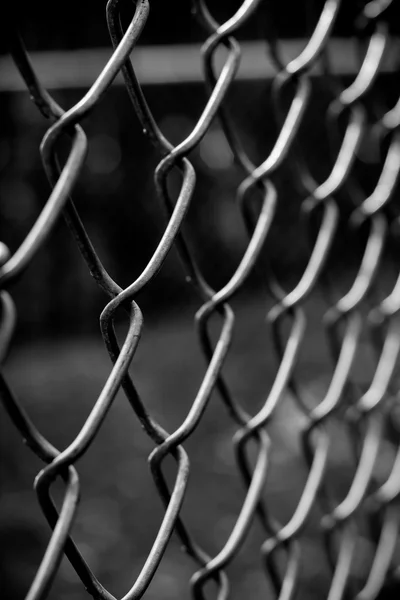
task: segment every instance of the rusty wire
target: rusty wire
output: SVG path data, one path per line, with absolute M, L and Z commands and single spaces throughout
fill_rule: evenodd
M 66 449 L 58 450 L 45 439 L 20 404 L 3 375 L 0 379 L 1 400 L 10 418 L 31 450 L 46 464 L 35 480 L 36 496 L 53 532 L 27 596 L 29 600 L 46 598 L 64 552 L 89 594 L 98 599 L 114 599 L 92 572 L 69 534 L 79 505 L 79 476 L 75 465 L 96 437 L 119 389 L 123 389 L 133 411 L 155 446 L 149 458 L 152 476 L 165 507 L 164 517 L 145 563 L 122 600 L 141 599 L 156 572 L 174 530 L 198 569 L 190 581 L 193 598 L 204 599 L 207 581 L 214 579 L 219 600 L 229 597 L 229 584 L 224 568 L 234 560 L 256 518 L 265 536 L 259 555 L 277 599 L 294 599 L 300 578 L 302 533 L 316 505 L 322 512 L 319 525 L 331 573 L 327 599 L 354 597 L 363 600 L 376 598 L 395 572 L 394 556 L 399 539 L 400 447 L 397 431 L 394 441 L 396 456 L 386 481 L 376 479 L 375 464 L 397 401 L 395 376 L 400 350 L 400 271 L 393 261 L 399 276 L 389 295 L 375 302 L 371 293 L 379 275 L 384 249 L 397 239 L 398 214 L 393 204 L 400 170 L 400 102 L 372 122 L 363 101 L 377 81 L 385 50 L 391 43 L 387 16 L 390 0 L 365 2 L 354 28 L 363 44 L 359 70 L 348 87 L 332 82 L 335 93 L 326 116 L 326 142 L 331 148 L 332 165 L 327 179 L 318 182 L 302 153 L 301 128 L 314 93 L 312 70 L 322 60 L 326 77 L 331 79 L 326 51 L 341 8 L 341 0 L 326 0 L 312 25 L 313 32 L 303 51 L 286 65 L 280 54 L 278 31 L 267 41 L 277 72 L 272 88 L 274 111 L 266 116 L 278 122 L 280 129 L 270 153 L 256 166 L 241 141 L 227 97 L 240 63 L 241 48 L 233 35 L 259 10 L 262 0 L 246 0 L 225 23 L 219 24 L 204 0 L 193 0 L 194 13 L 208 37 L 201 48 L 208 99 L 191 133 L 175 147 L 163 134 L 150 110 L 130 59 L 148 17 L 149 0 L 136 0 L 131 22 L 124 33 L 120 18 L 122 0 L 109 0 L 106 14 L 113 51 L 111 58 L 80 102 L 64 111 L 40 84 L 17 31 L 10 32 L 10 51 L 37 108 L 52 122 L 41 144 L 42 160 L 52 191 L 35 223 L 18 249 L 11 251 L 0 245 L 1 324 L 0 357 L 4 363 L 14 331 L 15 309 L 8 287 L 28 268 L 40 247 L 44 246 L 58 218 L 63 215 L 95 281 L 110 298 L 101 315 L 101 331 L 113 368 L 79 433 Z M 96 107 L 120 71 L 136 115 L 160 157 L 153 183 L 169 217 L 159 244 L 140 275 L 123 289 L 105 269 L 84 228 L 71 196 L 85 161 L 87 141 L 83 126 L 85 116 Z M 175 243 L 188 276 L 202 303 L 195 317 L 199 342 L 208 364 L 202 382 L 185 419 L 173 433 L 166 432 L 146 409 L 129 374 L 129 366 L 140 342 L 143 318 L 135 297 L 157 274 Z M 263 274 L 274 303 L 265 320 L 280 364 L 259 412 L 251 415 L 238 401 L 223 373 L 235 326 L 235 315 L 228 302 L 243 286 L 251 271 L 258 265 L 280 201 L 276 175 L 288 166 L 302 194 L 301 211 L 310 240 L 308 263 L 294 288 L 288 290 L 271 264 Z M 249 236 L 248 246 L 228 283 L 214 291 L 197 264 L 184 224 L 197 181 L 189 153 L 199 144 L 215 119 L 219 120 L 243 178 L 236 195 Z M 192 537 L 180 515 L 191 465 L 184 444 L 201 420 L 215 389 L 237 429 L 233 442 L 238 470 L 246 491 L 232 531 L 216 556 L 209 556 Z M 297 507 L 286 524 L 279 523 L 269 509 L 264 494 L 272 449 L 269 431 L 279 406 L 288 392 L 306 421 L 302 434 L 303 459 L 308 475 Z M 306 298 L 317 289 L 322 289 L 327 305 L 323 326 L 332 362 L 332 374 L 327 390 L 313 407 L 303 399 L 301 375 L 296 368 L 307 333 Z M 325 279 L 324 270 L 341 227 L 343 196 L 353 201 L 348 222 L 355 235 L 367 229 L 365 248 L 349 290 L 338 297 L 328 273 Z M 353 435 L 355 468 L 352 481 L 344 498 L 338 503 L 330 492 L 327 465 L 335 444 L 329 426 L 337 418 Z M 380 516 L 380 530 L 373 540 L 375 556 L 364 581 L 356 589 L 351 570 L 359 534 L 357 524 L 359 514 Z M 353 172 L 362 140 L 372 133 L 379 152 L 380 175 L 372 192 L 366 198 Z M 366 329 L 377 360 L 367 389 L 361 392 L 352 380 L 352 366 L 358 353 L 362 331 Z M 114 318 L 120 307 L 127 313 L 128 331 L 120 348 L 114 329 Z M 174 486 L 170 490 L 163 473 L 163 460 L 172 455 L 176 465 Z M 50 490 L 57 477 L 63 480 L 65 489 L 61 510 L 57 509 Z M 71 148 L 63 166 L 57 160 L 57 142 L 66 135 Z M 176 170 L 182 182 L 176 198 L 170 197 L 168 178 Z M 221 322 L 217 342 L 213 344 L 208 325 L 214 316 Z M 214 67 L 215 55 L 222 46 L 226 57 L 218 74 Z M 253 197 L 259 197 L 259 212 L 254 220 Z M 287 112 L 282 109 L 288 90 L 292 98 Z M 255 462 L 249 459 L 250 446 L 258 448 Z M 277 555 L 285 555 L 284 568 Z

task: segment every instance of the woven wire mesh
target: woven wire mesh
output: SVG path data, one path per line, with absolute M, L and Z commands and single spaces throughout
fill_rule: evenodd
M 26 597 L 30 600 L 46 598 L 65 554 L 87 592 L 95 598 L 109 600 L 115 598 L 94 575 L 70 534 L 80 504 L 79 460 L 94 442 L 120 388 L 153 446 L 148 465 L 166 512 L 142 569 L 123 598 L 129 600 L 145 596 L 173 534 L 179 537 L 183 551 L 192 559 L 196 569 L 189 583 L 193 598 L 229 597 L 229 580 L 225 571 L 243 547 L 252 528 L 263 532 L 259 566 L 268 583 L 264 597 L 295 598 L 301 576 L 303 532 L 313 517 L 321 543 L 321 558 L 330 566 L 326 596 L 330 600 L 344 598 L 373 599 L 394 584 L 399 563 L 399 526 L 400 460 L 397 371 L 400 348 L 400 281 L 397 258 L 398 212 L 394 201 L 400 167 L 400 106 L 371 106 L 370 93 L 376 85 L 385 53 L 393 42 L 389 34 L 391 1 L 363 3 L 353 25 L 360 48 L 359 69 L 347 87 L 331 71 L 328 47 L 341 6 L 340 0 L 327 0 L 315 15 L 312 34 L 301 53 L 286 64 L 280 52 L 279 31 L 268 32 L 267 50 L 277 69 L 272 89 L 274 111 L 265 118 L 274 118 L 279 126 L 275 143 L 261 164 L 254 164 L 241 141 L 235 115 L 225 100 L 239 68 L 241 49 L 234 34 L 264 6 L 260 0 L 246 0 L 225 23 L 217 23 L 203 0 L 193 1 L 193 17 L 202 23 L 206 37 L 201 52 L 208 100 L 191 133 L 176 147 L 164 136 L 150 110 L 130 59 L 148 17 L 149 0 L 136 0 L 128 27 L 124 32 L 119 15 L 124 0 L 108 0 L 107 21 L 114 53 L 87 93 L 73 107 L 64 111 L 41 85 L 18 33 L 10 33 L 10 52 L 36 106 L 51 123 L 40 147 L 44 168 L 53 189 L 33 227 L 16 250 L 1 246 L 1 361 L 5 362 L 14 333 L 15 309 L 8 287 L 27 269 L 63 214 L 94 281 L 110 298 L 101 315 L 101 332 L 113 368 L 75 439 L 64 449 L 55 448 L 40 432 L 2 374 L 0 381 L 1 402 L 29 449 L 46 464 L 34 480 L 38 502 L 53 532 Z M 120 71 L 136 115 L 160 157 L 153 183 L 169 217 L 158 245 L 139 277 L 123 289 L 105 269 L 85 229 L 71 195 L 86 159 L 87 143 L 83 120 L 99 103 Z M 137 296 L 156 277 L 173 245 L 178 249 L 187 277 L 202 302 L 195 316 L 198 341 L 207 363 L 198 393 L 192 400 L 186 417 L 173 433 L 165 430 L 146 407 L 128 369 L 140 343 L 143 319 Z M 242 177 L 236 197 L 248 235 L 248 245 L 230 280 L 218 290 L 212 289 L 197 263 L 184 224 L 196 184 L 196 173 L 189 156 L 218 119 Z M 232 444 L 245 493 L 225 544 L 211 557 L 192 536 L 181 514 L 191 468 L 185 445 L 209 409 L 210 400 L 224 403 L 228 426 L 236 426 Z M 274 302 L 261 326 L 272 341 L 278 365 L 274 381 L 264 392 L 264 400 L 258 411 L 251 414 L 239 401 L 224 370 L 235 328 L 235 314 L 229 302 L 259 266 L 267 294 Z M 279 406 L 288 396 L 302 423 L 300 453 L 308 473 L 301 494 L 289 521 L 280 523 L 266 496 L 271 455 L 277 442 L 271 435 Z M 283 169 L 288 169 L 302 196 L 301 211 L 308 261 L 297 283 L 288 290 L 264 250 L 281 198 L 274 178 Z M 299 362 L 308 335 L 306 301 L 317 290 L 324 298 L 325 312 L 320 326 L 331 363 L 331 378 L 312 400 L 304 393 Z M 303 144 L 302 124 L 315 91 L 312 78 L 315 65 L 323 70 L 323 83 L 333 96 L 323 120 L 331 161 L 327 178 L 317 182 Z M 334 253 L 334 241 L 346 227 L 364 248 L 351 281 L 341 279 L 337 267 L 326 268 Z M 366 139 L 374 151 L 374 165 L 380 172 L 373 189 L 366 195 L 355 168 Z M 346 454 L 352 475 L 340 499 L 327 469 L 333 456 Z M 354 376 L 354 365 L 367 346 L 373 355 L 366 385 L 360 386 Z M 372 552 L 362 576 L 355 577 L 354 566 L 360 540 L 368 540 Z M 129 326 L 120 345 L 113 325 L 118 312 L 125 311 Z M 57 160 L 57 145 L 64 136 L 70 142 L 66 160 Z M 63 500 L 56 504 L 51 491 L 57 479 L 63 480 Z M 165 460 L 173 458 L 175 473 L 172 484 L 165 475 Z M 168 179 L 176 172 L 181 186 L 174 196 Z M 395 275 L 391 286 L 384 285 L 388 261 Z M 217 70 L 214 63 L 221 46 L 224 50 L 224 66 Z M 218 321 L 218 336 L 210 325 Z M 348 448 L 339 434 L 347 436 Z

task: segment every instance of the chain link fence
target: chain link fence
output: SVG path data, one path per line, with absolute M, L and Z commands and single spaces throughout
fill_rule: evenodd
M 40 148 L 43 164 L 52 191 L 35 223 L 17 250 L 1 245 L 1 361 L 5 362 L 14 331 L 15 309 L 8 287 L 28 269 L 38 250 L 45 244 L 62 214 L 95 282 L 109 298 L 100 318 L 103 341 L 113 368 L 79 433 L 66 448 L 57 448 L 42 435 L 2 374 L 0 378 L 1 401 L 12 423 L 30 450 L 45 463 L 34 483 L 39 505 L 53 531 L 26 598 L 36 600 L 47 597 L 65 554 L 89 595 L 96 599 L 111 600 L 115 598 L 97 579 L 70 534 L 80 503 L 79 461 L 96 438 L 120 388 L 154 448 L 149 457 L 149 468 L 165 511 L 151 550 L 123 600 L 142 598 L 158 569 L 172 535 L 178 536 L 183 550 L 193 561 L 195 571 L 188 584 L 195 599 L 229 597 L 229 580 L 226 571 L 243 547 L 252 528 L 263 532 L 259 566 L 267 581 L 265 596 L 289 600 L 298 592 L 303 562 L 303 533 L 312 518 L 321 544 L 320 559 L 328 565 L 327 590 L 324 596 L 331 600 L 388 598 L 399 592 L 399 564 L 400 425 L 398 403 L 398 359 L 400 348 L 399 212 L 395 201 L 400 165 L 400 102 L 386 108 L 371 101 L 385 55 L 395 42 L 389 34 L 391 0 L 363 2 L 352 28 L 359 47 L 359 69 L 348 85 L 332 74 L 329 44 L 341 6 L 340 0 L 327 0 L 314 14 L 313 32 L 303 50 L 287 64 L 282 56 L 278 31 L 268 32 L 266 48 L 277 72 L 272 85 L 273 112 L 264 117 L 276 120 L 279 127 L 275 142 L 261 164 L 254 164 L 242 142 L 227 98 L 241 62 L 241 47 L 234 36 L 264 5 L 260 0 L 247 0 L 221 25 L 203 0 L 193 0 L 193 17 L 204 26 L 205 40 L 201 50 L 207 101 L 193 131 L 174 147 L 156 124 L 130 60 L 149 14 L 149 0 L 108 0 L 107 23 L 114 51 L 101 73 L 78 103 L 65 111 L 41 85 L 18 33 L 10 32 L 10 52 L 34 103 L 50 124 Z M 85 161 L 88 143 L 83 120 L 97 106 L 120 71 L 137 119 L 161 157 L 154 175 L 154 186 L 168 216 L 162 237 L 142 273 L 128 287 L 121 287 L 105 268 L 86 231 L 71 196 Z M 158 423 L 137 390 L 129 368 L 139 345 L 144 320 L 136 297 L 156 277 L 173 245 L 178 251 L 188 279 L 202 303 L 194 318 L 199 342 L 207 364 L 200 387 L 180 425 L 170 433 Z M 214 123 L 218 119 L 242 177 L 236 197 L 248 235 L 248 245 L 230 280 L 218 290 L 213 289 L 198 265 L 184 224 L 196 185 L 196 172 L 189 157 Z M 237 428 L 231 442 L 245 493 L 227 540 L 216 555 L 210 556 L 192 536 L 181 513 L 192 465 L 185 445 L 209 410 L 210 399 L 226 406 L 226 423 Z M 264 402 L 257 412 L 250 413 L 236 396 L 224 368 L 235 328 L 235 314 L 229 302 L 246 284 L 252 271 L 258 268 L 273 306 L 260 326 L 272 342 L 278 366 L 273 384 L 264 390 Z M 288 396 L 301 424 L 301 456 L 308 474 L 294 512 L 286 523 L 279 522 L 266 497 L 270 459 L 279 441 L 271 437 L 278 408 Z M 297 283 L 289 290 L 264 249 L 282 197 L 274 179 L 282 172 L 288 173 L 299 189 L 307 263 Z M 311 399 L 305 392 L 299 363 L 308 334 L 307 298 L 317 290 L 324 300 L 324 316 L 319 325 L 331 363 L 331 381 Z M 314 147 L 311 159 L 304 151 L 304 119 L 315 91 L 312 83 L 316 66 L 323 74 L 322 82 L 333 98 L 320 120 L 332 160 L 325 179 L 316 181 L 312 166 L 322 149 Z M 343 255 L 335 262 L 335 244 L 344 231 L 363 248 L 353 276 L 345 268 L 354 257 Z M 351 477 L 340 499 L 329 473 L 330 461 L 337 456 L 350 467 Z M 357 166 L 366 157 L 380 175 L 367 194 L 357 175 Z M 360 540 L 368 540 L 372 552 L 362 576 L 353 572 Z M 353 373 L 356 362 L 367 349 L 372 354 L 362 386 Z M 114 330 L 115 317 L 121 311 L 127 315 L 127 331 L 121 345 Z M 59 140 L 66 138 L 70 147 L 64 160 L 57 159 Z M 52 499 L 56 479 L 64 483 L 61 503 Z M 121 25 L 120 10 L 133 12 L 126 30 Z M 166 461 L 174 460 L 174 478 L 165 477 Z M 215 68 L 215 56 L 223 50 L 223 68 Z M 181 182 L 175 195 L 169 178 Z

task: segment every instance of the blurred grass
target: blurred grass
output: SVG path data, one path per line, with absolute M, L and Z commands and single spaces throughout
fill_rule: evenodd
M 125 594 L 136 578 L 156 536 L 164 512 L 148 469 L 147 458 L 153 448 L 123 395 L 119 394 L 93 444 L 77 465 L 81 480 L 82 498 L 73 531 L 74 536 L 83 554 L 102 583 L 118 598 Z M 100 337 L 34 342 L 17 348 L 10 357 L 6 371 L 9 382 L 40 431 L 59 449 L 67 446 L 78 432 L 106 381 L 111 365 Z M 191 461 L 189 485 L 183 508 L 184 519 L 195 538 L 211 555 L 216 555 L 228 537 L 244 499 L 244 489 L 235 465 L 231 438 L 237 429 L 215 392 L 200 425 L 185 444 Z M 193 312 L 183 312 L 167 320 L 146 323 L 131 369 L 132 376 L 146 408 L 169 432 L 177 428 L 188 412 L 205 372 L 206 364 L 200 350 L 193 324 Z M 49 536 L 48 528 L 38 506 L 31 484 L 42 465 L 22 443 L 4 412 L 0 424 L 1 471 L 0 532 L 2 539 L 2 599 L 23 598 L 38 566 Z M 250 413 L 256 412 L 265 401 L 277 369 L 269 332 L 265 324 L 266 305 L 261 300 L 248 298 L 235 305 L 236 322 L 234 340 L 223 371 L 234 395 Z M 273 442 L 265 494 L 271 513 L 284 523 L 289 519 L 299 500 L 307 472 L 300 452 L 299 433 L 305 421 L 288 394 L 283 398 L 270 431 Z M 324 305 L 317 296 L 307 304 L 308 327 L 298 369 L 303 389 L 313 402 L 319 399 L 331 370 L 325 348 L 321 323 Z M 265 598 L 270 586 L 263 572 L 259 549 L 265 536 L 256 522 L 239 554 L 227 571 L 232 584 L 232 598 L 241 598 L 248 594 L 255 598 Z M 181 551 L 174 535 L 169 548 L 145 598 L 190 598 L 188 580 L 196 568 Z M 327 565 L 315 536 L 318 511 L 314 511 L 304 535 L 302 579 L 305 583 L 303 598 L 318 598 L 326 585 Z M 48 598 L 62 600 L 79 600 L 87 596 L 69 563 L 65 560 Z M 334 462 L 340 466 L 347 449 L 339 431 Z M 175 467 L 166 460 L 168 479 L 173 482 Z M 346 486 L 344 473 L 337 490 Z M 212 328 L 218 331 L 218 318 Z M 55 496 L 61 498 L 61 486 Z

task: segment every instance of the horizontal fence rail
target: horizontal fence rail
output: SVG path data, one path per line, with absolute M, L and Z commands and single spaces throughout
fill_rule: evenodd
M 152 85 L 203 82 L 203 70 L 199 45 L 182 44 L 174 46 L 149 46 L 136 48 L 131 58 L 137 77 L 142 85 Z M 63 89 L 88 88 L 101 71 L 110 57 L 110 51 L 107 47 L 66 51 L 60 50 L 30 53 L 31 60 L 43 86 L 47 89 Z M 266 51 L 265 43 L 246 41 L 240 43 L 241 51 L 241 61 L 234 81 L 273 79 L 276 74 L 276 68 Z M 330 72 L 334 75 L 353 75 L 358 71 L 359 63 L 357 42 L 346 38 L 331 38 L 327 45 L 327 54 L 330 60 Z M 20 73 L 16 71 L 12 59 L 8 56 L 1 56 L 0 61 L 0 91 L 5 92 L 26 91 L 26 85 Z M 398 70 L 400 40 L 392 37 L 390 50 L 385 56 L 380 69 L 380 73 L 394 73 Z M 306 38 L 297 40 L 284 40 L 280 42 L 282 59 L 287 62 L 299 54 L 307 44 Z M 322 74 L 321 64 L 315 64 L 309 71 L 310 75 Z M 217 55 L 216 60 L 217 71 L 223 67 L 223 57 Z M 124 85 L 124 78 L 119 73 L 113 83 L 119 85 Z

